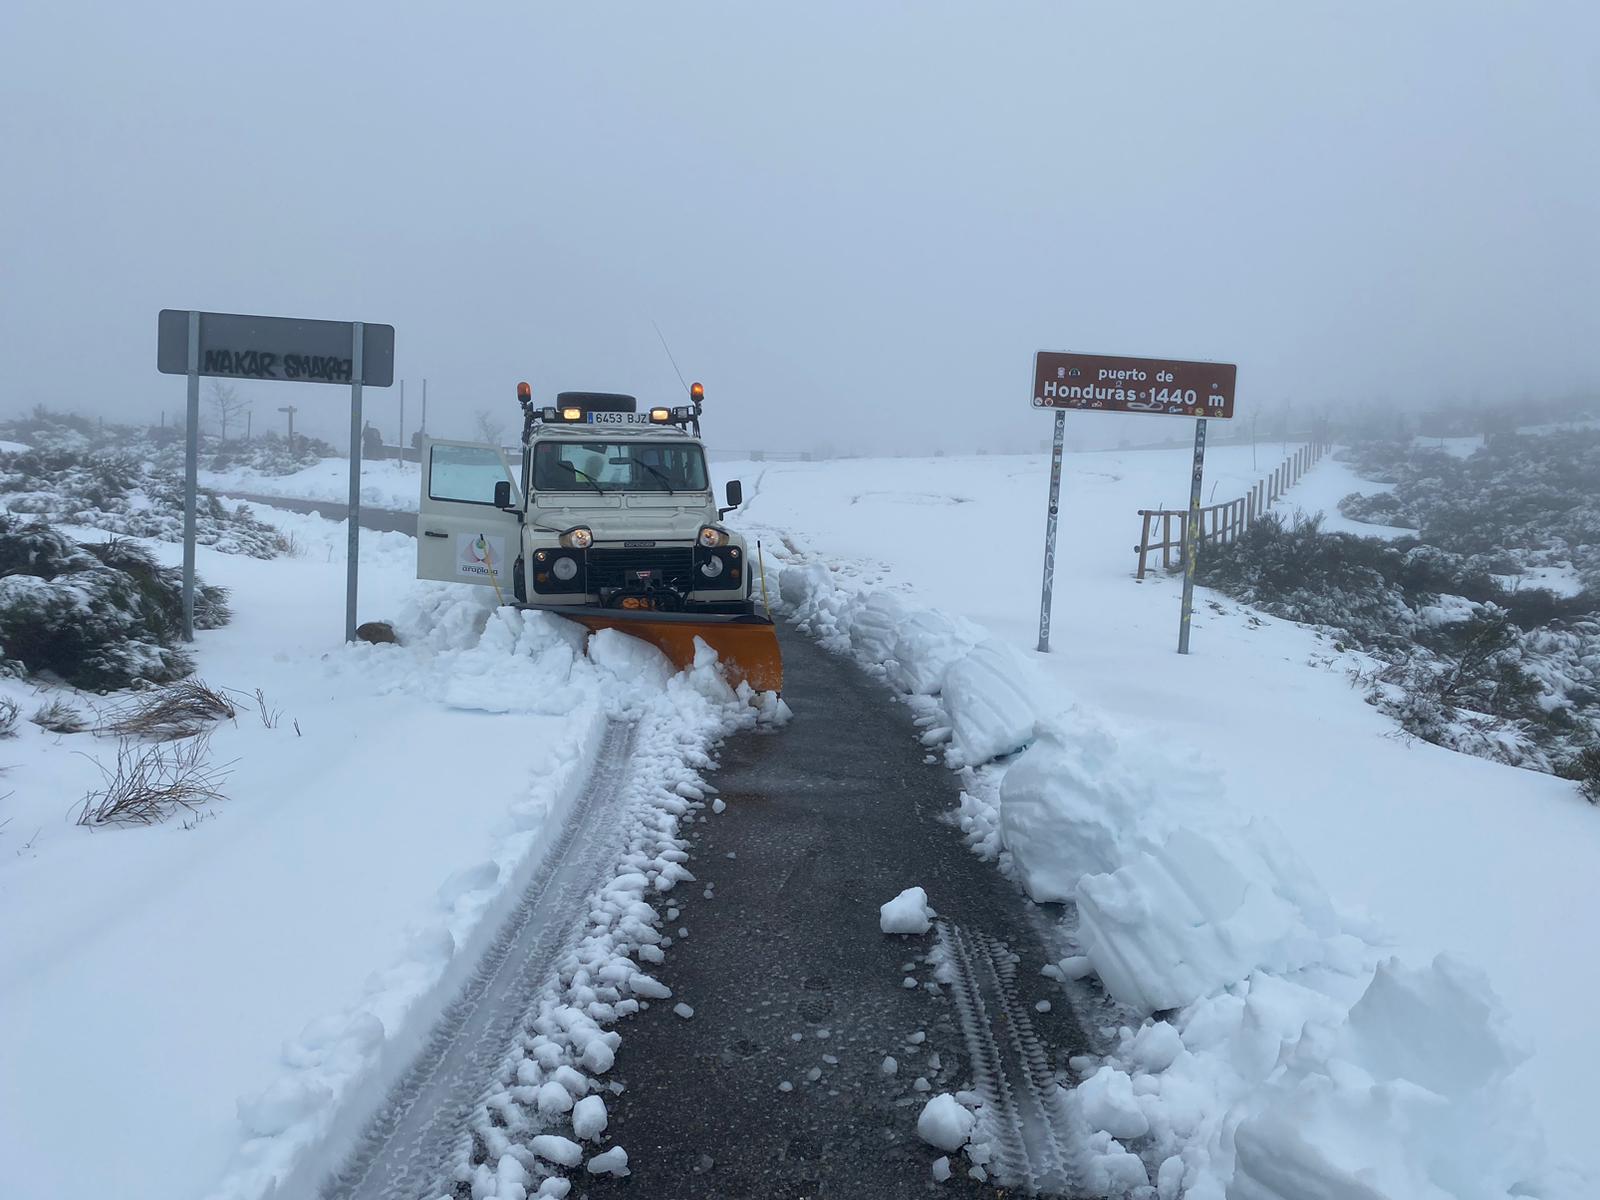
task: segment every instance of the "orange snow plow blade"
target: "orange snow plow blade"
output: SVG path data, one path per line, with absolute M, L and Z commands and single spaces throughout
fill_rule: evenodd
M 653 644 L 680 670 L 693 665 L 697 637 L 717 652 L 724 675 L 733 686 L 746 681 L 754 691 L 782 693 L 783 676 L 781 654 L 772 620 L 761 616 L 663 612 L 644 610 L 604 609 L 560 610 L 559 614 L 593 630 L 612 629 Z

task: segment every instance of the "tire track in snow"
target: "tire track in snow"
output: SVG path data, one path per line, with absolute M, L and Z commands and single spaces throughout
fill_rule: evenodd
M 566 950 L 580 938 L 592 897 L 614 866 L 620 847 L 616 805 L 632 763 L 637 723 L 610 720 L 588 782 L 539 871 L 458 996 L 433 1028 L 425 1045 L 368 1124 L 352 1155 L 320 1191 L 325 1200 L 422 1200 L 452 1193 L 452 1169 L 471 1156 L 474 1124 L 486 1096 L 497 1089 L 497 1073 Z
M 938 944 L 955 975 L 950 990 L 970 1056 L 975 1088 L 985 1101 L 979 1115 L 980 1140 L 987 1141 L 991 1155 L 985 1168 L 997 1183 L 1045 1195 L 1078 1195 L 1080 1174 L 1062 1141 L 1069 1119 L 1044 1043 L 1035 1031 L 1025 1003 L 1018 996 L 1015 980 L 1017 959 L 1004 944 L 986 934 L 944 920 L 938 921 Z

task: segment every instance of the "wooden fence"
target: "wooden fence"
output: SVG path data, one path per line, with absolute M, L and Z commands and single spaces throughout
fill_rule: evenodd
M 1327 453 L 1329 445 L 1319 442 L 1305 445 L 1291 455 L 1276 469 L 1254 486 L 1246 496 L 1218 504 L 1209 505 L 1200 510 L 1199 540 L 1203 543 L 1226 543 L 1236 539 Z M 1169 570 L 1181 563 L 1182 548 L 1189 514 L 1187 510 L 1138 510 L 1142 521 L 1140 542 L 1135 548 L 1138 557 L 1137 578 L 1145 578 L 1149 554 L 1160 551 L 1162 568 Z

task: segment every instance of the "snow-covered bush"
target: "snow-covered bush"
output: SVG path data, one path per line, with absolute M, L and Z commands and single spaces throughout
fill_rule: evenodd
M 80 545 L 41 520 L 25 524 L 0 514 L 0 654 L 21 663 L 30 673 L 48 672 L 69 684 L 96 692 L 124 688 L 143 681 L 166 682 L 180 678 L 192 669 L 192 660 L 178 644 L 182 628 L 181 572 L 159 565 L 141 546 L 116 539 L 96 544 Z M 229 618 L 225 590 L 199 583 L 196 590 L 195 623 L 198 628 L 217 628 Z
M 10 512 L 36 515 L 52 523 L 81 525 L 127 536 L 182 541 L 184 482 L 180 472 L 154 464 L 130 450 L 33 449 L 0 455 L 0 505 Z M 286 548 L 283 536 L 239 505 L 230 507 L 210 492 L 200 492 L 197 502 L 196 541 L 221 551 L 268 559 L 282 554 Z
M 1319 517 L 1285 521 L 1269 513 L 1232 544 L 1205 547 L 1198 566 L 1198 580 L 1275 615 L 1324 629 L 1343 648 L 1361 649 L 1380 661 L 1379 669 L 1362 676 L 1369 700 L 1394 716 L 1408 733 L 1436 744 L 1550 773 L 1595 742 L 1600 723 L 1600 625 L 1586 616 L 1593 597 L 1559 598 L 1542 589 L 1507 590 L 1485 566 L 1480 555 L 1465 555 L 1409 539 L 1392 541 L 1322 531 Z

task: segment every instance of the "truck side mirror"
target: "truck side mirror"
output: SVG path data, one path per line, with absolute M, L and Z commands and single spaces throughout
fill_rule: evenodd
M 741 506 L 743 501 L 742 484 L 740 480 L 730 480 L 726 486 L 726 499 L 729 509 L 735 509 Z
M 509 481 L 502 480 L 495 483 L 493 497 L 494 506 L 503 510 L 511 508 L 511 485 Z

